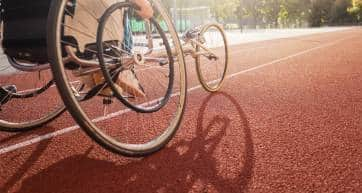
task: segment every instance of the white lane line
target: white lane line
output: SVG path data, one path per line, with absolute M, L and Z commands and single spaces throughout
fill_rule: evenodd
M 295 54 L 290 55 L 285 57 L 274 60 L 270 62 L 253 67 L 246 70 L 242 71 L 232 74 L 227 77 L 228 79 L 245 73 L 257 70 L 264 67 L 278 63 L 282 61 L 288 60 L 295 57 L 306 54 L 313 51 L 327 47 L 333 46 L 334 45 L 342 41 L 344 41 L 352 38 L 354 37 L 347 37 L 349 38 L 344 38 L 334 41 L 330 43 L 325 44 L 309 49 L 299 52 Z
M 3 154 L 14 151 L 18 149 L 38 143 L 45 140 L 71 132 L 79 129 L 79 126 L 74 126 L 70 127 L 63 129 L 50 133 L 36 137 L 33 138 L 20 143 L 16 144 L 0 149 L 0 155 Z
M 32 139 L 2 148 L 0 150 L 0 155 L 14 151 L 21 148 L 29 146 L 36 143 L 62 135 L 79 129 L 79 126 L 74 126 L 66 128 L 54 132 L 39 136 L 35 137 Z M 227 76 L 227 79 L 229 79 L 237 76 L 243 74 L 263 68 L 271 65 L 276 64 L 282 61 L 288 60 L 292 58 L 312 52 L 316 50 L 332 46 L 342 41 L 353 38 L 354 37 L 347 37 L 349 38 L 344 38 L 325 44 L 309 49 L 284 57 L 274 60 L 270 62 L 259 65 L 255 67 L 238 72 Z M 98 122 L 110 119 L 126 113 L 130 111 L 131 110 L 126 109 L 121 111 L 110 114 L 106 116 L 95 119 L 92 121 Z M 196 86 L 188 89 L 188 92 L 194 91 L 199 89 L 203 87 L 200 85 Z M 172 95 L 177 97 L 177 94 Z

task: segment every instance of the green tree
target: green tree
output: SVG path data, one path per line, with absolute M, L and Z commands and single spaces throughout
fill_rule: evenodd
M 263 8 L 261 8 L 263 15 L 265 19 L 265 22 L 277 28 L 279 25 L 279 21 L 280 15 L 283 10 L 283 6 L 284 0 L 264 0 L 263 4 L 262 2 Z M 287 12 L 284 12 L 284 14 L 287 14 Z
M 256 28 L 256 27 L 259 23 L 260 25 L 263 18 L 263 13 L 262 8 L 263 10 L 263 4 L 266 2 L 262 0 L 242 0 L 243 6 L 243 17 L 245 18 L 249 18 L 251 21 L 251 27 Z
M 235 14 L 238 9 L 240 4 L 239 1 L 240 0 L 230 0 L 222 2 L 219 1 L 221 0 L 213 0 L 209 5 L 211 8 L 212 13 L 216 19 L 218 21 L 222 23 L 226 22 L 227 21 L 234 21 L 238 19 L 239 18 L 237 14 Z
M 283 23 L 287 23 L 289 25 L 294 25 L 300 27 L 302 24 L 303 23 L 308 21 L 311 11 L 311 0 L 285 0 L 283 3 L 283 10 L 284 10 L 289 14 L 285 15 L 288 17 L 286 18 L 281 18 L 283 21 L 283 19 L 287 20 Z
M 348 23 L 354 20 L 356 22 L 361 22 L 362 18 L 362 0 L 177 0 L 177 7 L 209 6 L 213 17 L 218 21 L 222 23 L 238 23 L 241 27 L 244 25 L 249 25 L 249 27 L 254 28 L 257 26 L 264 26 L 279 27 L 280 24 L 284 27 L 293 26 L 300 26 L 307 23 L 311 26 L 331 25 Z M 168 8 L 173 7 L 171 3 L 175 0 L 162 0 Z
M 331 8 L 330 15 L 330 24 L 339 24 L 348 23 L 352 21 L 352 17 L 348 12 L 348 8 L 352 6 L 352 4 L 351 0 L 335 0 Z
M 361 22 L 362 20 L 362 0 L 353 0 L 352 2 L 352 6 L 348 8 L 348 11 L 349 13 L 353 18 L 355 22 Z
M 312 0 L 311 3 L 311 11 L 309 19 L 310 25 L 313 27 L 318 27 L 326 24 L 329 23 L 330 17 L 330 11 L 332 7 L 333 3 L 333 0 Z

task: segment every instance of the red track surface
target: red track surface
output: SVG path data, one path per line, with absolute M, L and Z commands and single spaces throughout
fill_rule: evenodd
M 288 39 L 284 39 L 234 46 L 231 49 L 230 77 L 226 82 L 221 93 L 210 95 L 200 89 L 190 92 L 184 123 L 174 140 L 162 151 L 152 156 L 140 160 L 130 159 L 111 154 L 98 146 L 79 130 L 74 131 L 5 153 L 0 154 L 0 192 L 49 193 L 64 193 L 157 192 L 362 192 L 362 62 L 362 28 L 355 28 L 350 30 Z M 67 114 L 40 130 L 23 134 L 0 134 L 0 150 L 57 130 L 74 125 Z M 198 85 L 194 69 L 190 69 L 189 77 L 190 87 Z

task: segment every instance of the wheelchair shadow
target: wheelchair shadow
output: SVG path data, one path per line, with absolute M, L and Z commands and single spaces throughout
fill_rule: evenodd
M 253 173 L 254 161 L 254 150 L 252 137 L 248 121 L 245 114 L 240 106 L 235 99 L 224 93 L 219 93 L 208 96 L 200 108 L 197 121 L 197 127 L 194 135 L 187 139 L 175 139 L 173 144 L 156 154 L 141 160 L 129 160 L 128 164 L 121 164 L 113 162 L 89 158 L 88 155 L 91 149 L 85 154 L 69 157 L 54 164 L 37 174 L 24 180 L 22 183 L 21 189 L 17 192 L 32 193 L 59 193 L 72 192 L 81 193 L 120 192 L 133 192 L 137 193 L 144 192 L 177 192 L 184 193 L 192 191 L 199 192 L 244 192 L 247 188 Z M 243 136 L 241 140 L 228 142 L 234 146 L 237 151 L 232 155 L 224 155 L 223 150 L 229 148 L 224 146 L 225 140 L 222 139 L 227 135 L 233 135 L 229 130 L 232 120 L 223 113 L 210 113 L 207 109 L 213 105 L 210 101 L 217 98 L 219 101 L 227 99 L 232 107 L 238 114 L 237 120 L 242 128 L 236 128 L 242 130 Z M 227 174 L 221 174 L 224 170 L 219 168 L 229 164 L 232 169 L 226 168 Z M 229 157 L 239 157 L 234 161 L 230 161 Z M 214 156 L 222 151 L 222 156 Z M 211 115 L 211 119 L 205 118 Z M 237 117 L 233 117 L 234 122 Z
M 48 146 L 51 142 L 51 140 L 46 140 L 39 143 L 36 148 L 31 154 L 23 163 L 26 163 L 22 165 L 16 170 L 16 171 L 7 181 L 1 188 L 0 186 L 0 192 L 9 192 L 9 191 L 15 184 L 19 182 L 29 170 L 35 162 L 37 162 L 39 158 L 47 148 Z M 19 134 L 14 135 L 2 141 L 3 143 L 7 140 L 9 140 L 14 139 L 23 135 L 23 133 L 19 133 Z M 11 159 L 15 159 L 17 157 L 16 156 L 11 158 Z

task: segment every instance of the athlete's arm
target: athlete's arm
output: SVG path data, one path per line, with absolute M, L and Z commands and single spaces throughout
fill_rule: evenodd
M 153 15 L 154 14 L 153 9 L 151 5 L 148 0 L 132 0 L 130 1 L 134 3 L 141 9 L 138 11 L 138 15 L 144 19 L 150 19 Z

